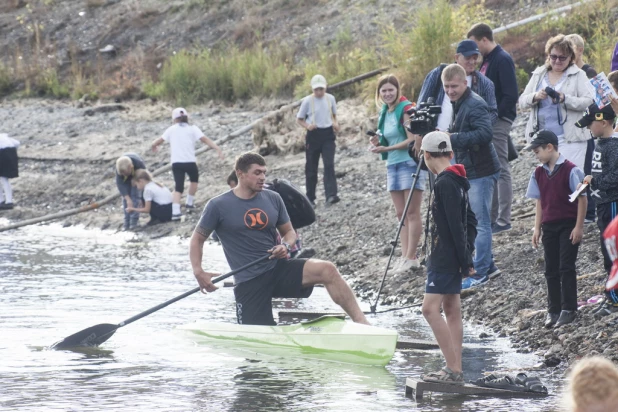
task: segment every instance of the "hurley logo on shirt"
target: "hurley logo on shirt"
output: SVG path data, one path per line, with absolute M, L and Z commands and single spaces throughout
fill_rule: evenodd
M 268 223 L 268 216 L 262 209 L 254 208 L 247 211 L 244 216 L 245 224 L 249 229 L 256 230 L 262 230 L 267 227 Z

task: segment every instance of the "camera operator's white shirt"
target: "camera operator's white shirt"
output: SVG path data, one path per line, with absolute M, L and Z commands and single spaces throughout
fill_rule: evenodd
M 452 119 L 453 113 L 453 109 L 452 104 L 448 96 L 445 94 L 442 104 L 441 110 L 441 114 L 438 116 L 437 129 L 441 131 L 447 131 L 450 125 Z M 470 74 L 467 78 L 468 87 L 471 87 L 472 83 L 472 77 Z

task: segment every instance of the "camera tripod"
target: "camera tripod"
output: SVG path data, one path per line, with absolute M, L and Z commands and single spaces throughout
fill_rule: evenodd
M 421 150 L 419 157 L 419 160 L 417 164 L 416 172 L 412 174 L 413 179 L 411 188 L 402 214 L 402 217 L 398 225 L 394 240 L 390 242 L 391 246 L 391 250 L 384 274 L 374 302 L 370 307 L 371 314 L 376 313 L 376 310 L 379 300 L 392 259 L 404 224 L 414 191 L 424 164 L 424 155 Z M 431 178 L 433 176 L 429 173 Z

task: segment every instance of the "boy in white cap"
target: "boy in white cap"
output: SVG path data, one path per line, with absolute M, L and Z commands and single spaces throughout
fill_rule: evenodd
M 303 99 L 297 117 L 297 124 L 307 129 L 306 140 L 306 164 L 305 168 L 306 182 L 306 193 L 313 206 L 315 205 L 319 160 L 321 154 L 324 167 L 324 183 L 326 203 L 331 204 L 339 202 L 334 164 L 334 160 L 336 144 L 336 138 L 335 133 L 339 131 L 336 115 L 336 102 L 333 95 L 326 93 L 327 82 L 323 75 L 316 74 L 311 80 L 312 94 Z
M 437 175 L 431 200 L 427 258 L 427 280 L 422 312 L 432 330 L 446 361 L 446 366 L 440 370 L 423 375 L 422 379 L 429 382 L 459 385 L 464 385 L 462 367 L 462 350 L 463 330 L 460 295 L 462 286 L 462 276 L 468 275 L 472 269 L 472 251 L 474 243 L 476 220 L 469 204 L 468 193 L 470 187 L 464 166 L 460 164 L 450 165 L 454 155 L 449 135 L 443 132 L 437 131 L 424 136 L 421 147 L 426 165 L 431 172 Z M 442 308 L 445 318 L 441 317 Z
M 173 193 L 172 212 L 172 220 L 180 220 L 181 216 L 180 202 L 184 187 L 185 174 L 189 175 L 190 181 L 189 192 L 186 199 L 186 207 L 190 209 L 194 208 L 194 197 L 197 191 L 199 174 L 198 168 L 196 163 L 195 148 L 195 144 L 198 140 L 209 146 L 212 149 L 217 151 L 220 160 L 224 159 L 222 151 L 211 139 L 207 138 L 197 126 L 188 124 L 188 112 L 183 108 L 175 108 L 172 112 L 172 120 L 174 124 L 167 129 L 162 136 L 154 141 L 152 147 L 154 152 L 164 141 L 170 143 L 172 170 L 175 182 L 175 189 Z

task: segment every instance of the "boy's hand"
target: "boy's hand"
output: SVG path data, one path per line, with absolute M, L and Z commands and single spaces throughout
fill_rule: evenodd
M 571 233 L 570 238 L 572 240 L 572 244 L 575 245 L 581 242 L 583 235 L 583 228 L 576 226 Z
M 583 180 L 583 183 L 585 183 L 589 185 L 590 185 L 592 180 L 592 176 L 591 175 L 587 175 Z
M 129 213 L 134 211 L 135 209 L 136 208 L 127 206 L 126 211 L 129 212 Z
M 333 129 L 335 133 L 338 133 L 340 131 L 340 127 L 338 123 L 339 122 L 334 122 L 333 125 Z
M 612 95 L 610 95 L 611 106 L 615 113 L 618 113 L 618 99 L 616 98 Z
M 310 124 L 305 128 L 309 131 L 312 131 L 316 129 L 318 127 L 314 124 Z
M 532 243 L 535 248 L 538 248 L 539 241 L 541 236 L 541 230 L 535 228 L 532 238 Z

